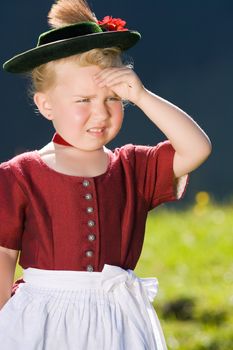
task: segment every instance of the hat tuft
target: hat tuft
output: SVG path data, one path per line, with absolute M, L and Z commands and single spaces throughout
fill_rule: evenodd
M 57 0 L 55 4 L 53 4 L 50 11 L 48 15 L 48 21 L 49 25 L 53 28 L 58 28 L 72 24 L 80 22 L 90 21 L 97 22 L 97 19 L 94 13 L 93 13 L 85 0 Z

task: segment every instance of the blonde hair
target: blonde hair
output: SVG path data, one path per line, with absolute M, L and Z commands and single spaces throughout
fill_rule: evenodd
M 132 64 L 123 64 L 121 56 L 121 50 L 116 47 L 111 47 L 109 48 L 97 48 L 83 53 L 52 61 L 35 68 L 30 74 L 31 80 L 31 88 L 30 94 L 33 95 L 37 92 L 43 92 L 54 86 L 56 79 L 56 74 L 55 74 L 57 65 L 69 61 L 76 62 L 80 67 L 92 65 L 96 65 L 102 68 L 127 66 L 132 68 Z M 86 21 L 98 22 L 94 14 L 89 7 L 85 0 L 57 0 L 55 4 L 52 6 L 48 16 L 48 22 L 52 28 L 58 28 L 75 23 Z
M 56 67 L 60 64 L 70 61 L 71 62 L 76 62 L 78 66 L 83 67 L 92 65 L 96 65 L 101 68 L 116 67 L 121 67 L 126 66 L 122 61 L 121 57 L 121 53 L 120 49 L 112 47 L 112 48 L 97 49 L 93 49 L 89 51 L 83 53 L 52 61 L 35 68 L 31 73 L 31 93 L 32 95 L 37 92 L 43 92 L 51 88 L 55 84 L 56 80 Z M 129 63 L 127 66 L 132 67 Z

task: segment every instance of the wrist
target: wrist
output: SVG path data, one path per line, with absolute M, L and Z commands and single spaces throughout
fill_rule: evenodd
M 143 86 L 141 90 L 137 95 L 135 99 L 135 101 L 131 101 L 136 105 L 138 106 L 136 107 L 142 108 L 144 104 L 144 102 L 146 98 L 149 94 L 150 93 L 149 90 L 148 90 Z

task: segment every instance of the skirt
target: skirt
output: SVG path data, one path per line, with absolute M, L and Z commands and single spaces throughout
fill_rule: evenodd
M 158 283 L 156 278 L 138 278 L 132 270 L 125 270 L 117 266 L 105 264 L 102 272 L 70 271 L 57 271 L 29 268 L 24 270 L 24 279 L 25 283 L 21 283 L 15 294 L 4 306 L 0 312 L 0 338 L 1 350 L 125 350 L 167 350 L 162 330 L 159 321 L 152 305 L 155 296 L 157 292 Z

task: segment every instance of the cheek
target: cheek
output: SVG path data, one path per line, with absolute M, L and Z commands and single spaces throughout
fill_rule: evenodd
M 88 108 L 84 105 L 75 105 L 73 109 L 73 116 L 74 120 L 78 122 L 82 122 L 86 120 L 89 116 L 89 112 Z
M 58 112 L 60 115 L 60 122 L 67 124 L 67 126 L 72 124 L 73 125 L 81 125 L 86 122 L 89 116 L 89 112 L 87 108 L 85 108 L 85 106 L 75 104 L 71 106 L 68 106 L 65 108 L 59 110 Z
M 122 105 L 117 105 L 115 106 L 114 107 L 114 113 L 116 120 L 120 123 L 123 119 L 124 112 L 123 107 Z
M 111 113 L 114 114 L 123 114 L 123 107 L 121 103 L 116 103 L 110 106 L 111 110 Z

